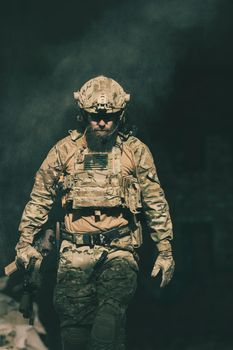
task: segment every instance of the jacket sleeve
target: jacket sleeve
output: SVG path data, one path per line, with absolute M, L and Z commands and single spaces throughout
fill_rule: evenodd
M 30 195 L 30 199 L 25 208 L 22 215 L 21 221 L 19 227 L 20 237 L 18 247 L 23 244 L 27 243 L 31 244 L 33 242 L 34 236 L 38 233 L 42 226 L 48 219 L 48 214 L 52 206 L 55 199 L 56 193 L 56 184 L 59 178 L 62 171 L 62 165 L 60 160 L 58 147 L 55 145 L 50 151 L 37 172 L 35 178 L 34 186 Z
M 150 232 L 152 239 L 157 243 L 165 239 L 171 240 L 173 237 L 172 224 L 169 212 L 169 207 L 164 195 L 164 192 L 160 185 L 156 169 L 152 155 L 147 146 L 141 143 L 141 147 L 138 147 L 136 152 L 137 158 L 137 176 L 140 184 L 142 199 L 143 208 L 146 219 Z

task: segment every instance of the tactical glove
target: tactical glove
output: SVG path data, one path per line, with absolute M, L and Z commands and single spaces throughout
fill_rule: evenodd
M 25 269 L 27 268 L 31 259 L 32 258 L 36 258 L 35 268 L 38 269 L 39 269 L 43 257 L 42 256 L 36 249 L 29 244 L 28 243 L 26 244 L 18 243 L 16 250 L 17 254 L 16 259 L 16 261 L 19 265 L 23 265 Z
M 157 244 L 158 251 L 159 249 L 159 254 L 155 262 L 151 275 L 152 277 L 156 277 L 161 269 L 162 275 L 162 281 L 159 287 L 163 287 L 167 285 L 170 281 L 173 275 L 175 267 L 175 263 L 173 259 L 171 245 L 169 241 L 168 240 L 164 240 Z

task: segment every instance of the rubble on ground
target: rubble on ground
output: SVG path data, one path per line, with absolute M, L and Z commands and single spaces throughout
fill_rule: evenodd
M 37 306 L 34 303 L 34 324 L 29 326 L 28 320 L 23 318 L 22 314 L 18 310 L 20 304 L 12 298 L 4 294 L 4 289 L 7 283 L 7 277 L 0 277 L 0 349 L 3 350 L 46 350 L 48 349 L 43 343 L 40 337 L 40 334 L 44 335 L 46 333 L 43 327 L 38 318 Z

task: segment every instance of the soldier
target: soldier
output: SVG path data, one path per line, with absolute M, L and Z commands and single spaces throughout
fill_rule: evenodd
M 172 277 L 174 269 L 174 262 L 171 249 L 172 227 L 168 205 L 159 181 L 153 159 L 148 147 L 137 138 L 124 132 L 124 110 L 130 97 L 117 82 L 110 78 L 99 76 L 88 81 L 74 95 L 80 110 L 79 118 L 85 127 L 82 133 L 76 130 L 70 131 L 70 135 L 61 140 L 51 149 L 36 175 L 34 186 L 31 193 L 31 197 L 24 210 L 19 229 L 21 235 L 16 247 L 17 257 L 26 267 L 31 257 L 41 260 L 41 254 L 32 246 L 35 237 L 45 222 L 58 192 L 62 191 L 62 205 L 64 209 L 64 220 L 61 231 L 62 239 L 54 298 L 54 304 L 60 319 L 61 333 L 64 350 L 82 349 L 101 350 L 124 350 L 124 329 L 126 309 L 135 292 L 138 268 L 137 254 L 134 250 L 142 244 L 141 226 L 137 215 L 142 213 L 146 218 L 152 239 L 156 244 L 159 253 L 151 274 L 153 278 L 162 270 L 162 287 L 168 283 Z

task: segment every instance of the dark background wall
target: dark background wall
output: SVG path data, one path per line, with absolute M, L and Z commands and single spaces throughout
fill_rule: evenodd
M 233 343 L 231 334 L 233 257 L 232 252 L 232 97 L 233 57 L 232 42 L 233 26 L 232 16 L 233 4 L 231 0 L 135 0 L 115 1 L 109 0 L 61 1 L 9 0 L 0 4 L 1 47 L 0 54 L 1 59 L 0 76 L 1 85 L 0 104 L 1 121 L 0 224 L 0 260 L 1 268 L 13 259 L 19 221 L 33 183 L 33 176 L 51 146 L 70 129 L 75 128 L 76 109 L 72 95 L 86 80 L 100 74 L 115 78 L 132 96 L 127 115 L 138 127 L 138 137 L 148 144 L 154 156 L 160 179 L 170 205 L 175 230 L 174 252 L 176 263 L 176 273 L 174 279 L 166 289 L 160 290 L 158 281 L 152 281 L 149 277 L 155 255 L 153 244 L 145 233 L 145 242 L 141 252 L 141 269 L 138 292 L 128 312 L 128 339 L 129 349 L 190 350 L 232 350 Z

